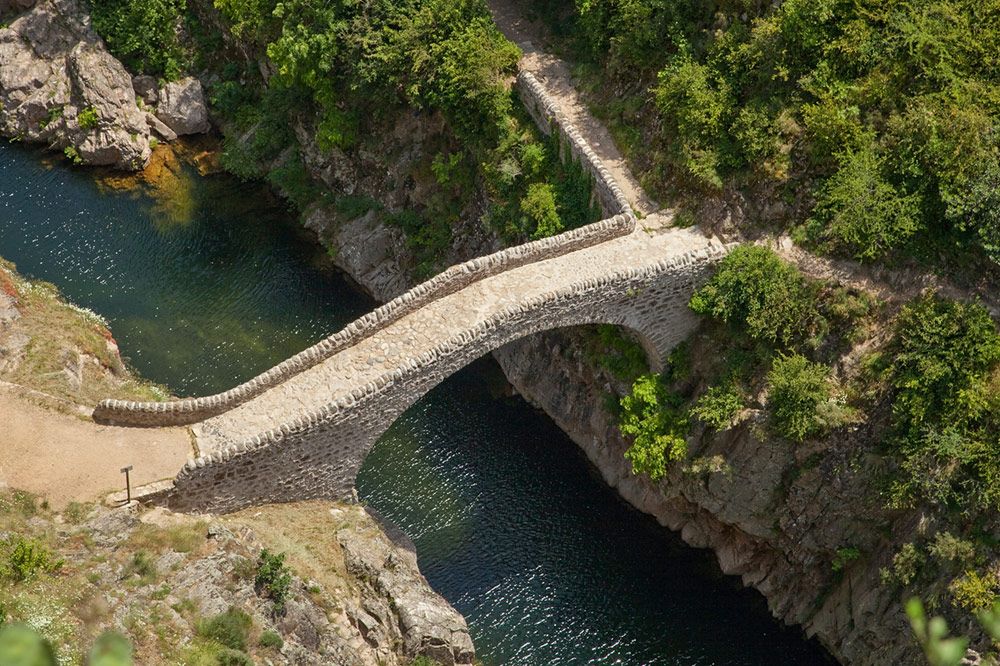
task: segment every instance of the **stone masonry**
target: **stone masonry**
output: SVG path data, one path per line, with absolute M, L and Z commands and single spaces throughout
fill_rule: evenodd
M 508 249 L 452 267 L 326 339 L 239 387 L 214 396 L 161 403 L 103 401 L 94 412 L 95 420 L 110 424 L 149 427 L 192 424 L 200 457 L 189 461 L 159 499 L 180 510 L 225 512 L 260 503 L 351 496 L 358 471 L 372 446 L 397 417 L 435 386 L 472 361 L 516 339 L 555 328 L 598 323 L 624 326 L 638 337 L 655 368 L 696 323 L 687 306 L 689 296 L 728 249 L 693 230 L 671 229 L 654 224 L 639 228 L 627 198 L 594 151 L 533 75 L 522 71 L 516 84 L 527 109 L 545 133 L 559 133 L 564 159 L 576 159 L 593 178 L 595 197 L 610 218 L 560 235 Z

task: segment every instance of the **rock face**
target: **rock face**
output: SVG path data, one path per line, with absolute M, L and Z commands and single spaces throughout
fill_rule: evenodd
M 431 589 L 419 571 L 414 546 L 403 534 L 390 528 L 394 542 L 381 535 L 375 539 L 357 530 L 341 530 L 337 535 L 349 573 L 367 584 L 373 593 L 355 619 L 366 640 L 377 642 L 376 633 L 382 628 L 401 636 L 404 655 L 424 655 L 445 666 L 473 665 L 475 656 L 473 644 L 465 621 L 446 601 Z
M 90 28 L 86 14 L 75 0 L 44 0 L 19 16 L 0 32 L 0 130 L 5 136 L 31 142 L 46 143 L 85 163 L 134 170 L 143 168 L 150 158 L 149 131 L 144 114 L 137 106 L 130 76 L 121 64 L 109 54 L 98 37 Z
M 193 77 L 186 78 L 164 84 L 157 93 L 156 117 L 178 135 L 206 133 L 210 128 L 207 109 L 201 83 Z

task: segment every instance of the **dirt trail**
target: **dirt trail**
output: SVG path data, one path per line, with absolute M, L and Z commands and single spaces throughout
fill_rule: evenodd
M 524 54 L 520 64 L 520 69 L 533 73 L 557 102 L 561 110 L 570 118 L 616 180 L 635 210 L 643 215 L 649 215 L 661 210 L 661 206 L 644 192 L 641 186 L 630 170 L 622 154 L 615 144 L 610 132 L 591 113 L 574 87 L 572 74 L 568 64 L 562 60 L 541 50 L 538 45 L 542 44 L 541 31 L 539 27 L 524 19 L 517 7 L 504 0 L 487 0 L 488 5 L 501 32 L 520 47 Z
M 43 496 L 57 511 L 72 500 L 89 501 L 102 499 L 106 493 L 124 488 L 124 479 L 119 468 L 133 464 L 132 487 L 175 476 L 192 453 L 191 440 L 186 429 L 177 428 L 152 430 L 103 426 L 66 413 L 39 406 L 9 386 L 0 386 L 0 487 L 25 490 Z

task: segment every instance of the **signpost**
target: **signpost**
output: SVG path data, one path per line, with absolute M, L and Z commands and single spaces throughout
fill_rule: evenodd
M 128 466 L 121 468 L 121 472 L 125 474 L 126 482 L 126 489 L 127 495 L 126 504 L 130 504 L 131 500 L 130 481 L 129 473 L 133 468 L 132 464 Z

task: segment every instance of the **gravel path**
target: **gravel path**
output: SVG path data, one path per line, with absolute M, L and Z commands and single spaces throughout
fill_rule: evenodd
M 566 62 L 541 50 L 537 45 L 542 43 L 538 27 L 524 19 L 519 10 L 506 0 L 486 0 L 498 26 L 505 36 L 519 46 L 524 54 L 519 66 L 523 70 L 533 73 L 557 102 L 561 110 L 570 118 L 616 180 L 635 210 L 642 215 L 650 215 L 661 210 L 661 206 L 646 193 L 630 170 L 622 154 L 615 144 L 610 132 L 591 113 L 574 87 L 570 68 Z
M 90 501 L 102 499 L 108 492 L 123 489 L 125 480 L 119 469 L 128 465 L 135 466 L 131 476 L 132 487 L 175 476 L 193 452 L 188 430 L 180 428 L 158 429 L 153 430 L 102 426 L 72 415 L 38 406 L 7 386 L 0 386 L 0 413 L 3 423 L 3 433 L 0 437 L 0 487 L 24 490 L 43 496 L 57 511 L 71 501 Z

